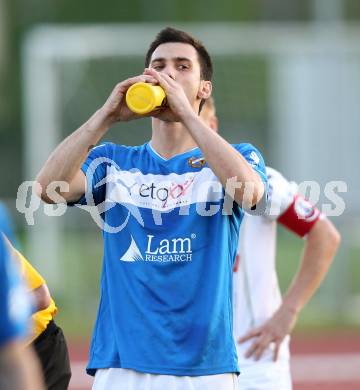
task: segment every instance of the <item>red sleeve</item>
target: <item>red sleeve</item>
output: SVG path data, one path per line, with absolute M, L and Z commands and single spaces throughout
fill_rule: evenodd
M 313 227 L 319 218 L 321 214 L 319 210 L 300 195 L 297 194 L 289 207 L 285 211 L 277 220 L 277 221 L 288 229 L 303 238 Z

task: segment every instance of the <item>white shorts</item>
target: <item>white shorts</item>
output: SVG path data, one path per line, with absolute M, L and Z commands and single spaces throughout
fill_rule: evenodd
M 162 375 L 143 373 L 132 370 L 119 368 L 110 368 L 108 369 L 98 369 L 96 372 L 92 390 L 181 390 L 238 390 L 238 384 L 237 375 L 232 373 L 228 373 L 216 375 L 198 376 L 184 376 Z
M 240 367 L 241 374 L 238 378 L 239 388 L 241 390 L 292 390 L 292 383 L 289 362 L 279 361 L 277 362 L 255 362 L 253 364 Z

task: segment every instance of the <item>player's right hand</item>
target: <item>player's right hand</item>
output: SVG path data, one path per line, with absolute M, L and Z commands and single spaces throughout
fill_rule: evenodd
M 153 77 L 148 75 L 142 75 L 133 77 L 121 82 L 116 85 L 109 97 L 103 106 L 100 110 L 101 114 L 108 123 L 112 124 L 121 121 L 127 121 L 151 115 L 140 115 L 136 114 L 129 109 L 126 103 L 126 99 L 125 98 L 127 90 L 134 84 L 140 82 L 145 82 L 153 84 L 158 84 L 157 80 Z
M 298 312 L 288 308 L 286 304 L 283 303 L 270 319 L 261 326 L 253 328 L 242 337 L 237 340 L 239 344 L 243 343 L 249 340 L 254 340 L 245 354 L 246 359 L 254 356 L 256 361 L 260 359 L 265 351 L 272 343 L 274 347 L 273 360 L 277 361 L 281 345 L 285 337 L 290 334 L 296 323 Z

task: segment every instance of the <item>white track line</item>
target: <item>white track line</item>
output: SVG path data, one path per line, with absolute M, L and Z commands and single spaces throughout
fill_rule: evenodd
M 360 354 L 312 354 L 294 355 L 291 361 L 292 373 L 294 382 L 299 383 L 330 382 L 359 382 L 359 390 L 360 388 Z M 77 361 L 71 363 L 72 371 L 72 378 L 70 384 L 70 390 L 86 389 L 90 389 L 94 379 L 85 373 L 86 361 Z

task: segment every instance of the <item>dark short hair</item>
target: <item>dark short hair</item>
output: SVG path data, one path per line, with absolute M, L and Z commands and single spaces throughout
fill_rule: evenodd
M 202 80 L 212 81 L 213 69 L 211 58 L 209 54 L 203 44 L 198 40 L 193 37 L 189 34 L 183 31 L 175 29 L 171 27 L 166 27 L 158 33 L 155 39 L 151 44 L 146 54 L 145 61 L 145 67 L 148 67 L 150 63 L 151 57 L 153 53 L 159 45 L 167 43 L 175 42 L 188 44 L 194 47 L 197 52 L 200 65 L 201 74 L 200 75 Z

